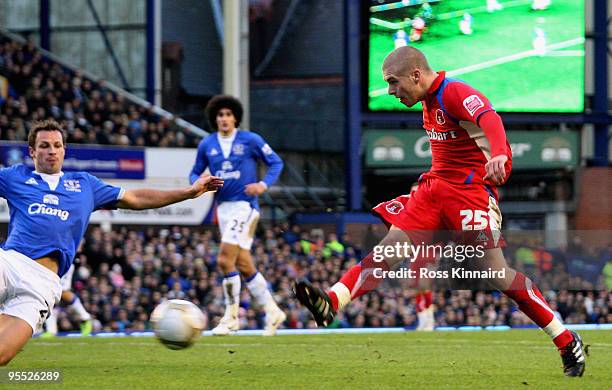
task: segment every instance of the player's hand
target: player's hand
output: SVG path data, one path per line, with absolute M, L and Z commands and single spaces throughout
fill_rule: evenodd
M 250 196 L 258 196 L 262 194 L 266 191 L 266 187 L 261 183 L 257 182 L 259 183 L 252 183 L 245 186 L 245 191 L 244 189 L 245 194 L 249 195 Z
M 192 199 L 200 196 L 206 192 L 219 190 L 223 186 L 224 180 L 218 177 L 209 175 L 202 174 L 192 185 L 191 189 Z
M 492 158 L 486 163 L 485 168 L 486 174 L 483 178 L 483 180 L 489 180 L 496 185 L 502 185 L 505 181 L 506 177 L 505 164 L 509 158 L 505 155 L 499 155 Z

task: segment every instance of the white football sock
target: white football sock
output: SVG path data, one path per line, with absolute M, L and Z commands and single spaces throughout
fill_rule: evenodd
M 91 316 L 84 307 L 78 296 L 75 295 L 75 297 L 73 301 L 70 305 L 75 311 L 80 319 L 80 321 L 87 321 L 91 320 Z
M 554 339 L 566 330 L 566 329 L 559 319 L 555 316 L 553 314 L 553 318 L 551 321 L 547 326 L 543 328 L 544 332 L 548 334 L 551 338 L 552 339 Z
M 45 322 L 45 331 L 51 334 L 56 335 L 58 331 L 57 320 L 57 315 L 56 310 L 58 309 L 53 308 L 49 316 Z
M 336 295 L 338 299 L 338 311 L 341 311 L 347 304 L 351 302 L 351 293 L 347 286 L 340 282 L 338 282 L 331 287 L 330 291 L 333 291 Z
M 273 310 L 277 308 L 277 306 L 268 288 L 267 283 L 265 279 L 262 274 L 258 272 L 247 281 L 247 286 L 254 299 L 256 304 L 263 307 L 267 311 Z
M 232 272 L 224 277 L 222 285 L 223 285 L 223 289 L 226 307 L 234 306 L 239 304 L 239 297 L 241 286 L 241 282 L 239 274 L 236 272 Z

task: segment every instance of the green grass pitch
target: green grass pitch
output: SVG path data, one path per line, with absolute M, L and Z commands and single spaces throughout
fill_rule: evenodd
M 181 351 L 168 350 L 152 338 L 102 338 L 34 340 L 8 365 L 10 369 L 45 369 L 60 368 L 63 372 L 63 384 L 43 385 L 46 388 L 95 389 L 113 389 L 274 388 L 419 388 L 540 388 L 545 389 L 574 388 L 608 388 L 612 382 L 612 331 L 581 331 L 584 341 L 592 346 L 584 378 L 566 378 L 562 374 L 560 357 L 547 336 L 538 330 L 513 330 L 502 332 L 443 332 L 423 333 L 411 332 L 388 334 L 276 336 L 271 338 L 243 336 L 205 337 L 192 347 Z M 24 389 L 24 384 L 2 387 Z
M 584 105 L 584 42 L 584 5 L 582 1 L 572 0 L 554 0 L 548 10 L 536 12 L 530 10 L 531 1 L 500 1 L 507 8 L 490 14 L 483 10 L 485 1 L 476 2 L 469 0 L 453 1 L 451 3 L 455 9 L 467 9 L 480 3 L 481 10 L 473 13 L 473 35 L 467 36 L 460 34 L 458 26 L 460 16 L 443 20 L 434 21 L 422 41 L 414 42 L 413 46 L 423 51 L 434 69 L 457 72 L 456 78 L 466 81 L 487 96 L 498 111 L 550 112 L 582 112 Z M 381 66 L 386 55 L 394 49 L 393 30 L 371 26 L 368 86 L 370 95 L 368 106 L 369 110 L 407 110 L 394 97 L 385 95 L 386 84 L 382 77 Z M 539 25 L 547 32 L 547 45 L 556 45 L 549 55 L 542 56 L 524 56 L 525 52 L 532 50 L 533 29 Z M 480 64 L 480 69 L 469 71 L 466 67 Z M 375 16 L 385 20 L 385 13 Z

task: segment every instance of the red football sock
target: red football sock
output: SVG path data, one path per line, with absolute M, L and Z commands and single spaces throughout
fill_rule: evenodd
M 352 267 L 342 276 L 340 280 L 328 293 L 332 301 L 332 306 L 336 311 L 347 303 L 348 296 L 345 296 L 341 305 L 336 288 L 337 284 L 342 284 L 350 293 L 350 301 L 354 300 L 377 287 L 383 279 L 374 277 L 373 273 L 374 269 L 389 270 L 388 264 L 384 261 L 376 263 L 373 259 L 373 253 L 370 253 L 359 263 Z
M 419 313 L 429 308 L 432 304 L 432 291 L 430 290 L 425 290 L 424 292 L 420 292 L 416 294 L 416 309 L 417 313 Z
M 428 308 L 432 305 L 433 301 L 433 294 L 431 290 L 427 290 L 424 292 L 425 300 L 425 307 Z
M 517 272 L 515 277 L 509 289 L 503 292 L 517 303 L 520 310 L 524 313 L 542 329 L 553 338 L 553 341 L 558 348 L 565 346 L 568 342 L 572 341 L 573 337 L 568 329 L 567 330 L 555 316 L 552 310 L 539 290 L 531 280 L 521 273 Z

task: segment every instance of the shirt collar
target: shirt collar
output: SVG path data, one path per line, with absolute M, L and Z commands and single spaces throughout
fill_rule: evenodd
M 222 139 L 227 140 L 235 138 L 236 135 L 238 131 L 238 128 L 236 128 L 230 135 L 224 136 L 220 133 L 222 132 L 217 132 L 219 139 Z
M 35 170 L 34 169 L 33 173 L 38 175 L 42 177 L 45 176 L 51 177 L 54 176 L 60 177 L 64 175 L 64 172 L 62 171 L 59 172 L 54 174 L 49 174 L 38 172 Z
M 439 87 L 444 80 L 446 76 L 446 72 L 444 71 L 437 71 L 438 75 L 428 90 L 427 94 L 432 94 L 436 92 Z

